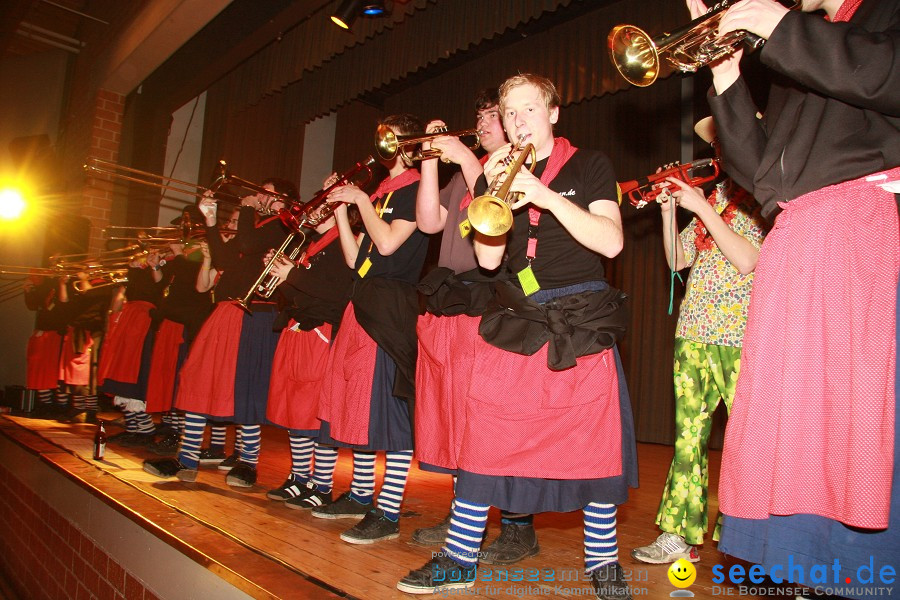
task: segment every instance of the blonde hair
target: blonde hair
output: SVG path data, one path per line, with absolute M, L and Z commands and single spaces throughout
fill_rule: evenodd
M 499 87 L 499 94 L 501 113 L 505 108 L 505 101 L 508 94 L 513 88 L 528 84 L 534 85 L 537 89 L 548 110 L 560 106 L 561 100 L 554 84 L 547 78 L 533 74 L 527 73 L 522 73 L 509 78 Z

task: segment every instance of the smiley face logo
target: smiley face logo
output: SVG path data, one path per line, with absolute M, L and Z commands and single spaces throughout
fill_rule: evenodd
M 672 585 L 678 588 L 686 588 L 692 585 L 696 579 L 696 569 L 690 562 L 684 559 L 680 559 L 671 565 L 668 571 L 668 579 Z

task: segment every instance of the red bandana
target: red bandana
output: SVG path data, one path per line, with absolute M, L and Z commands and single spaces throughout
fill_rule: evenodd
M 299 261 L 301 266 L 308 268 L 310 265 L 310 259 L 326 247 L 339 236 L 338 226 L 335 226 L 330 229 L 318 240 L 311 243 Z
M 850 20 L 861 4 L 863 0 L 844 0 L 834 17 L 833 22 L 845 22 Z
M 420 180 L 420 174 L 418 170 L 414 169 L 408 169 L 401 174 L 392 178 L 390 177 L 383 179 L 377 188 L 370 198 L 373 202 L 391 192 L 411 184 Z

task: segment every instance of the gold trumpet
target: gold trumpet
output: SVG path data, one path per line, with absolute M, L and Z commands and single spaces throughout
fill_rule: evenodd
M 506 167 L 502 172 L 495 176 L 486 192 L 472 201 L 468 208 L 468 219 L 473 228 L 480 233 L 487 236 L 498 236 L 507 232 L 512 226 L 513 218 L 511 206 L 519 197 L 519 193 L 510 193 L 510 189 L 515 177 L 527 159 L 530 158 L 530 166 L 529 170 L 533 172 L 536 164 L 535 149 L 531 143 L 525 144 L 526 135 L 522 135 L 516 144 L 502 162 Z
M 410 161 L 419 161 L 434 158 L 441 158 L 442 161 L 447 162 L 439 149 L 424 150 L 417 148 L 413 154 L 408 154 L 406 150 L 407 146 L 416 146 L 439 137 L 450 136 L 461 138 L 474 136 L 474 143 L 468 146 L 472 151 L 480 147 L 480 139 L 481 131 L 476 129 L 451 132 L 447 132 L 445 126 L 431 135 L 426 133 L 406 135 L 397 135 L 387 125 L 381 124 L 376 131 L 375 141 L 377 154 L 384 160 L 391 160 L 398 154 Z
M 614 27 L 608 35 L 608 49 L 611 60 L 618 71 L 627 82 L 639 87 L 646 87 L 655 82 L 660 73 L 663 59 L 676 69 L 683 72 L 695 72 L 701 67 L 734 53 L 740 43 L 745 42 L 752 50 L 761 47 L 766 40 L 744 30 L 733 31 L 721 37 L 717 35 L 718 26 L 724 13 L 737 0 L 721 0 L 704 14 L 672 32 L 653 37 L 634 25 L 625 24 Z M 800 3 L 793 2 L 789 8 L 795 9 Z
M 84 293 L 90 290 L 112 286 L 116 286 L 128 283 L 127 270 L 111 270 L 109 271 L 102 271 L 87 273 L 88 277 L 74 281 L 72 285 L 74 290 L 78 293 Z

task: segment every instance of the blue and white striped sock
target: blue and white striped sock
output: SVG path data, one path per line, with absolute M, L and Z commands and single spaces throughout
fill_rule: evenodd
M 613 504 L 590 503 L 583 509 L 584 515 L 584 543 L 586 571 L 590 572 L 598 568 L 618 561 L 618 555 L 616 521 L 617 507 Z
M 185 427 L 180 442 L 180 446 L 177 458 L 181 464 L 190 469 L 197 469 L 199 465 L 199 455 L 205 429 L 206 425 L 206 417 L 193 413 L 185 413 Z
M 242 442 L 240 452 L 240 461 L 254 467 L 258 464 L 260 447 L 261 433 L 261 425 L 240 425 L 239 429 L 242 435 Z
M 174 429 L 177 429 L 178 421 L 178 415 L 176 411 L 170 410 L 162 415 L 161 419 L 161 423 L 165 424 Z
M 144 434 L 152 434 L 155 430 L 155 425 L 150 414 L 144 412 L 140 412 L 136 414 L 136 419 L 137 433 Z
M 69 394 L 64 383 L 62 387 L 57 388 L 54 392 L 54 402 L 59 406 L 64 407 L 68 405 L 69 398 Z
M 314 439 L 289 430 L 289 438 L 291 454 L 291 475 L 294 480 L 305 484 L 310 478 L 313 454 L 315 445 Z
M 243 445 L 242 441 L 243 433 L 241 427 L 237 425 L 235 433 L 235 440 L 233 452 L 236 453 L 240 453 L 241 449 Z
M 125 428 L 126 433 L 133 433 L 137 432 L 137 418 L 138 412 L 132 411 L 124 410 Z
M 84 397 L 84 405 L 86 410 L 90 412 L 97 412 L 99 407 L 98 402 L 98 398 L 96 394 L 89 394 Z
M 338 456 L 338 449 L 335 447 L 316 444 L 314 452 L 314 468 L 312 480 L 319 492 L 326 493 L 332 492 L 333 484 L 333 476 Z
M 374 451 L 364 451 L 354 450 L 353 455 L 353 475 L 351 485 L 351 497 L 358 502 L 362 504 L 368 504 L 372 502 L 372 498 L 374 494 L 375 482 L 375 468 L 376 456 Z
M 384 512 L 386 517 L 392 521 L 399 521 L 400 509 L 412 459 L 413 450 L 406 451 L 387 451 L 386 456 L 386 465 L 383 484 L 379 494 L 377 504 Z
M 85 410 L 85 395 L 78 393 L 72 393 L 72 404 L 74 409 L 79 410 Z
M 37 400 L 40 404 L 47 405 L 52 404 L 53 398 L 53 390 L 48 389 L 46 390 L 37 390 Z
M 224 451 L 226 440 L 227 427 L 223 425 L 211 425 L 210 444 L 210 450 L 219 450 Z
M 472 567 L 477 565 L 479 552 L 485 532 L 489 509 L 489 505 L 478 504 L 457 498 L 453 501 L 450 525 L 445 544 L 442 550 L 455 561 L 465 567 Z

